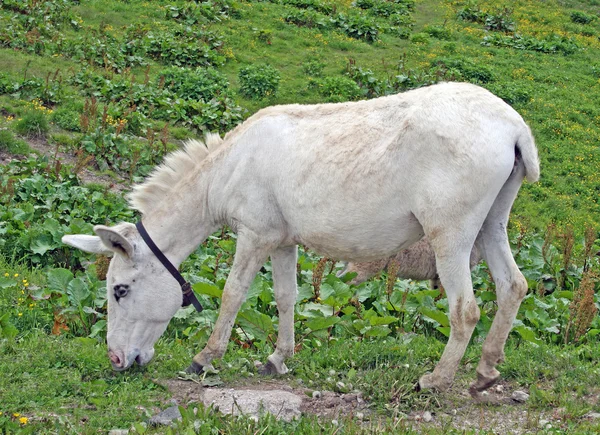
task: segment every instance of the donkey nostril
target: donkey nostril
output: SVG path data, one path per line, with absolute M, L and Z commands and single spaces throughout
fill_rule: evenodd
M 115 352 L 109 351 L 108 355 L 111 361 L 114 365 L 119 366 L 121 365 L 121 360 L 117 354 Z

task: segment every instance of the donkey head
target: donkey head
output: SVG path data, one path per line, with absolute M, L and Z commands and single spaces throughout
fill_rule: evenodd
M 145 243 L 134 225 L 127 223 L 122 223 L 113 227 L 98 225 L 93 228 L 97 236 L 81 235 L 67 235 L 62 238 L 62 242 L 87 252 L 113 256 L 108 270 L 106 282 L 108 297 L 108 321 L 107 332 L 108 354 L 114 369 L 120 371 L 129 368 L 134 362 L 143 365 L 150 361 L 154 354 L 154 345 L 166 328 L 170 320 L 182 304 L 182 294 L 179 284 L 154 255 Z

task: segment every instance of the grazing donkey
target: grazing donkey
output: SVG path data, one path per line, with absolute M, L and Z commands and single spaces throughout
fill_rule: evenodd
M 388 269 L 392 263 L 397 267 L 396 276 L 402 279 L 425 280 L 430 280 L 430 284 L 431 288 L 435 289 L 440 287 L 440 282 L 437 270 L 435 255 L 431 244 L 425 236 L 424 238 L 409 247 L 398 252 L 395 256 L 370 262 L 353 263 L 355 262 L 346 263 L 344 269 L 338 272 L 337 276 L 341 277 L 349 273 L 356 273 L 356 276 L 348 282 L 354 285 L 358 285 L 383 271 Z M 481 256 L 475 243 L 470 256 L 470 269 L 472 270 L 481 260 Z
M 179 307 L 192 296 L 175 268 L 211 234 L 226 224 L 238 233 L 235 257 L 222 297 L 220 313 L 206 347 L 194 357 L 188 372 L 200 372 L 224 354 L 238 310 L 256 273 L 270 255 L 279 320 L 276 348 L 263 367 L 263 372 L 281 374 L 288 370 L 283 361 L 293 354 L 297 248 L 299 243 L 332 258 L 361 262 L 389 257 L 427 235 L 435 254 L 438 273 L 448 296 L 451 331 L 444 353 L 433 372 L 420 377 L 421 388 L 448 389 L 480 315 L 472 288 L 469 259 L 475 241 L 496 283 L 498 312 L 485 342 L 472 393 L 486 389 L 500 378 L 495 366 L 503 360 L 503 347 L 528 286 L 511 255 L 506 229 L 510 209 L 525 176 L 531 183 L 540 177 L 537 151 L 528 126 L 512 107 L 482 88 L 469 84 L 445 83 L 371 100 L 336 104 L 275 106 L 261 110 L 220 140 L 208 135 L 206 146 L 192 140 L 185 149 L 171 154 L 146 182 L 135 187 L 130 197 L 130 205 L 141 212 L 143 224 L 122 223 L 112 227 L 95 225 L 96 236 L 64 235 L 63 242 L 89 252 L 114 254 L 107 276 L 108 300 L 108 354 L 114 369 L 125 370 L 135 361 L 143 365 L 153 357 L 154 345 Z

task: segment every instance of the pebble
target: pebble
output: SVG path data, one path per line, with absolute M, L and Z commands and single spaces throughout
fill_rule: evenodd
M 175 420 L 181 419 L 181 414 L 180 414 L 178 406 L 171 406 L 158 414 L 150 418 L 148 422 L 151 426 L 169 425 Z M 118 435 L 117 433 L 112 435 Z
M 358 412 L 355 414 L 357 419 L 359 420 L 363 420 L 364 418 L 364 413 L 360 412 Z
M 319 391 L 313 391 L 312 394 L 312 398 L 315 399 L 320 399 L 322 397 L 322 393 Z
M 600 419 L 600 413 L 594 412 L 588 412 L 588 413 L 584 415 L 584 418 L 596 420 Z
M 539 421 L 539 425 L 541 428 L 545 428 L 547 429 L 551 428 L 551 425 L 549 421 L 544 419 L 540 419 Z
M 504 386 L 500 384 L 495 387 L 496 392 L 499 393 L 503 393 L 504 391 Z
M 529 397 L 529 394 L 519 390 L 515 391 L 514 391 L 511 396 L 511 399 L 517 402 L 523 403 L 527 401 Z
M 433 416 L 432 416 L 431 412 L 427 411 L 426 410 L 423 414 L 422 418 L 424 422 L 431 422 L 433 420 Z
M 129 430 L 127 429 L 113 429 L 108 432 L 108 435 L 127 435 L 129 434 Z

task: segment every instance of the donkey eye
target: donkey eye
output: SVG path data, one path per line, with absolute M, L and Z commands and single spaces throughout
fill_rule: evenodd
M 118 284 L 113 287 L 114 296 L 117 302 L 118 302 L 120 298 L 125 297 L 128 293 L 130 289 L 129 285 L 123 284 Z

